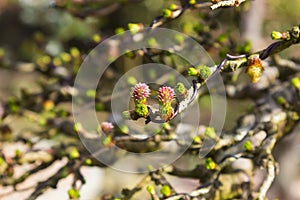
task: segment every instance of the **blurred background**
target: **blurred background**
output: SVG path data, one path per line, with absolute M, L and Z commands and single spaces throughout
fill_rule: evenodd
M 128 30 L 128 23 L 142 23 L 148 26 L 153 19 L 161 14 L 163 9 L 167 7 L 172 3 L 179 3 L 179 1 L 165 0 L 116 0 L 112 1 L 100 0 L 89 1 L 85 0 L 0 0 L 0 106 L 10 99 L 13 103 L 15 98 L 28 93 L 40 92 L 44 90 L 54 90 L 57 85 L 62 86 L 71 84 L 85 55 L 101 41 L 123 30 Z M 261 50 L 271 43 L 270 33 L 274 30 L 283 31 L 300 24 L 300 1 L 268 0 L 251 0 L 237 8 L 228 8 L 211 11 L 207 9 L 196 9 L 187 11 L 179 18 L 162 26 L 180 31 L 199 39 L 216 63 L 224 57 L 225 53 L 236 54 Z M 300 199 L 300 158 L 298 152 L 300 152 L 300 134 L 292 134 L 282 140 L 275 151 L 280 167 L 280 173 L 268 194 L 270 198 L 274 198 L 294 200 Z M 56 99 L 51 97 L 47 99 L 37 99 L 26 102 L 26 106 L 31 107 L 36 111 L 44 111 L 41 115 L 35 116 L 37 120 L 30 120 L 23 116 L 14 116 L 5 121 L 0 121 L 0 148 L 3 153 L 10 155 L 15 153 L 16 148 L 23 149 L 22 145 L 11 143 L 20 134 L 25 134 L 40 133 L 44 129 L 45 117 L 50 113 L 44 112 L 47 108 L 55 105 L 56 112 L 71 112 L 70 99 L 66 98 L 64 102 L 58 105 L 50 99 Z M 81 200 L 96 199 L 105 194 L 118 193 L 125 187 L 130 188 L 134 186 L 142 176 L 122 173 L 109 168 L 85 167 L 83 173 L 87 181 L 81 192 Z M 10 187 L 0 186 L 0 199 L 25 199 L 33 190 L 36 183 L 53 174 L 62 164 L 58 163 L 49 169 L 43 170 L 38 174 L 30 178 L 19 186 L 19 191 L 13 192 Z M 228 99 L 228 108 L 231 112 L 227 114 L 225 129 L 230 129 L 238 117 L 253 106 L 253 102 L 249 99 L 241 100 L 232 100 Z M 70 187 L 71 178 L 67 177 L 59 183 L 57 189 L 50 189 L 37 199 L 68 199 L 67 191 Z M 134 67 L 134 63 L 127 62 L 130 67 L 116 64 L 112 71 L 108 71 L 105 78 L 108 86 L 101 91 L 97 92 L 98 95 L 105 95 L 110 93 L 116 74 L 121 74 Z M 279 54 L 284 58 L 300 60 L 300 48 L 295 46 Z M 175 187 L 183 191 L 190 191 L 197 185 L 198 181 L 180 180 Z M 209 104 L 209 98 L 199 100 L 204 110 Z M 100 119 L 105 119 L 109 116 L 109 112 L 104 111 L 99 114 Z M 14 173 L 19 174 L 29 169 L 25 167 Z M 47 142 L 38 142 L 43 147 L 51 145 Z M 299 125 L 294 132 L 300 132 Z M 50 69 L 48 63 L 52 63 Z M 58 141 L 56 136 L 54 143 Z

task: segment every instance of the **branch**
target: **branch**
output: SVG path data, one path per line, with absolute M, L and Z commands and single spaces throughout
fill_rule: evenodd
M 243 67 L 247 67 L 246 71 L 250 78 L 252 82 L 257 82 L 261 77 L 264 69 L 262 65 L 261 61 L 271 56 L 284 50 L 292 45 L 298 44 L 300 41 L 300 30 L 299 26 L 295 26 L 290 30 L 283 35 L 287 36 L 280 41 L 273 43 L 264 49 L 255 53 L 248 55 L 242 55 L 234 56 L 227 54 L 225 59 L 222 60 L 219 65 L 209 67 L 205 67 L 205 74 L 201 74 L 201 69 L 200 71 L 193 68 L 190 68 L 188 72 L 191 76 L 195 76 L 198 78 L 193 81 L 192 87 L 188 89 L 186 97 L 179 102 L 177 102 L 175 107 L 173 116 L 168 120 L 171 120 L 181 113 L 196 99 L 198 91 L 203 85 L 217 73 L 228 72 L 233 72 Z M 148 106 L 150 112 L 146 119 L 146 123 L 149 123 L 151 121 L 155 123 L 161 123 L 165 121 L 159 120 L 156 119 L 160 114 L 158 109 L 152 108 L 149 104 Z M 131 119 L 136 120 L 145 116 L 140 116 L 132 110 L 131 112 Z
M 276 164 L 272 155 L 269 155 L 266 162 L 266 166 L 267 174 L 259 190 L 257 198 L 259 200 L 264 200 L 268 191 L 272 184 L 276 176 Z
M 222 0 L 224 1 L 220 0 L 222 1 L 218 0 L 212 0 L 212 2 L 216 2 L 211 6 L 209 7 L 213 10 L 214 10 L 221 7 L 231 7 L 235 6 L 236 7 L 241 6 L 239 5 L 247 0 Z
M 212 0 L 212 2 L 198 2 L 191 0 L 185 4 L 181 7 L 177 5 L 173 4 L 167 9 L 165 9 L 163 15 L 158 16 L 152 20 L 152 21 L 149 26 L 155 28 L 160 26 L 166 23 L 174 20 L 178 18 L 182 15 L 183 15 L 185 11 L 192 9 L 198 9 L 209 8 L 209 7 L 213 10 L 214 10 L 221 7 L 230 7 L 234 6 L 237 7 L 242 3 L 246 1 L 247 0 L 232 0 L 226 1 Z
M 27 200 L 34 200 L 40 195 L 47 189 L 51 187 L 52 188 L 56 188 L 58 183 L 61 179 L 65 178 L 69 175 L 77 172 L 81 166 L 83 164 L 80 162 L 75 162 L 72 160 L 70 160 L 66 165 L 62 167 L 57 171 L 55 175 L 44 181 L 40 182 L 39 182 L 34 191 L 29 197 Z

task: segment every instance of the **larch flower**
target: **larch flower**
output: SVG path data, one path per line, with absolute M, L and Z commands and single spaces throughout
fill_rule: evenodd
M 101 130 L 106 134 L 110 134 L 112 131 L 114 127 L 112 123 L 108 122 L 102 122 L 101 125 Z
M 171 87 L 165 86 L 161 87 L 160 87 L 158 91 L 158 100 L 160 104 L 165 105 L 171 105 L 172 101 L 173 100 L 175 96 L 175 92 L 174 91 Z
M 150 90 L 148 85 L 144 83 L 139 82 L 139 83 L 136 84 L 132 89 L 132 98 L 133 98 L 135 102 L 141 102 L 145 101 L 147 97 L 149 97 L 151 91 Z
M 161 118 L 165 121 L 169 121 L 174 115 L 174 110 L 171 105 L 173 100 L 175 96 L 175 92 L 174 91 L 171 87 L 165 86 L 159 88 L 158 92 L 159 110 Z
M 132 89 L 132 98 L 134 99 L 135 105 L 135 112 L 138 116 L 146 118 L 148 116 L 149 112 L 147 105 L 147 96 L 148 98 L 152 90 L 150 90 L 148 85 L 144 83 L 138 82 Z

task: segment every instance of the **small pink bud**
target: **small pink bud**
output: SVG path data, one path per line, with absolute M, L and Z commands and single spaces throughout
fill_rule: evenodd
M 107 134 L 111 133 L 114 127 L 112 123 L 108 122 L 102 122 L 101 124 L 101 128 L 104 133 Z
M 140 83 L 140 82 L 136 84 L 132 89 L 132 97 L 133 97 L 135 101 L 139 102 L 145 100 L 148 96 L 149 98 L 150 92 L 150 90 L 148 85 L 144 83 Z
M 161 105 L 166 105 L 171 104 L 172 101 L 175 96 L 175 92 L 174 91 L 171 87 L 165 86 L 161 87 L 160 87 L 158 91 L 158 99 L 159 103 L 163 104 Z

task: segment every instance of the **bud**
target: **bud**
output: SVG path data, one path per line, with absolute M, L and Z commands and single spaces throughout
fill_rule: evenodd
M 110 134 L 109 136 L 105 137 L 103 141 L 102 142 L 103 145 L 107 147 L 110 147 L 113 143 L 112 142 L 112 138 Z
M 147 42 L 150 47 L 152 48 L 157 47 L 157 42 L 155 38 L 154 37 L 150 37 L 152 38 L 149 38 Z
M 193 68 L 189 68 L 187 72 L 188 74 L 188 76 L 198 76 L 199 72 L 197 69 Z
M 94 99 L 95 98 L 97 93 L 96 90 L 92 89 L 89 89 L 87 90 L 85 95 L 90 98 Z
M 290 81 L 292 85 L 293 86 L 297 89 L 300 90 L 300 78 L 298 77 L 294 77 L 294 78 L 290 80 L 292 81 Z
M 134 100 L 135 104 L 135 114 L 139 116 L 139 117 L 143 117 L 145 118 L 148 116 L 149 112 L 147 105 L 147 97 L 149 97 L 151 91 L 150 90 L 148 85 L 144 83 L 140 83 L 139 81 L 132 89 L 131 96 Z M 131 112 L 130 116 L 132 114 Z
M 70 54 L 66 52 L 62 52 L 61 54 L 60 52 L 60 57 L 63 62 L 67 63 L 71 62 L 72 58 Z
M 281 32 L 276 31 L 272 31 L 271 36 L 272 40 L 281 40 L 283 35 Z
M 196 135 L 193 139 L 193 143 L 197 144 L 201 144 L 202 142 L 201 138 L 197 135 L 197 137 Z
M 276 102 L 280 105 L 284 106 L 286 108 L 290 107 L 289 106 L 289 104 L 286 99 L 282 96 L 278 96 L 276 99 Z
M 134 34 L 144 29 L 142 28 L 144 27 L 143 24 L 139 23 L 129 23 L 128 26 L 129 29 L 132 34 Z
M 184 84 L 180 82 L 178 83 L 177 83 L 174 89 L 177 96 L 183 98 L 185 98 L 187 95 L 187 90 L 184 85 Z
M 300 34 L 300 30 L 299 26 L 294 26 L 290 32 L 293 38 L 297 40 L 299 40 Z
M 214 128 L 212 127 L 207 127 L 205 131 L 205 135 L 211 138 L 212 139 L 216 139 L 217 136 Z
M 115 34 L 121 34 L 125 32 L 124 28 L 120 27 L 119 27 L 115 29 Z
M 86 158 L 88 159 L 85 159 L 83 164 L 89 166 L 91 166 L 93 163 L 91 159 L 90 158 Z
M 155 194 L 155 189 L 152 185 L 148 185 L 146 188 L 149 193 L 153 195 Z
M 80 57 L 80 51 L 77 49 L 79 48 L 73 47 L 70 49 L 70 55 L 71 53 L 72 57 L 76 58 Z
M 163 12 L 163 14 L 162 14 L 164 18 L 172 18 L 172 11 L 169 9 L 164 9 Z
M 163 196 L 165 198 L 170 196 L 171 194 L 171 190 L 169 186 L 167 185 L 163 185 L 160 191 L 160 192 Z
M 199 76 L 202 81 L 204 81 L 209 78 L 209 77 L 212 73 L 209 67 L 205 65 L 200 65 L 196 68 L 199 70 Z
M 139 83 L 135 85 L 132 89 L 132 98 L 133 98 L 135 102 L 142 103 L 146 103 L 146 98 L 149 97 L 151 91 L 150 90 L 148 85 L 144 83 Z
M 55 105 L 53 101 L 49 99 L 50 100 L 47 100 L 43 102 L 43 106 L 44 110 L 49 111 L 53 109 Z
M 251 142 L 252 141 L 247 140 L 244 144 L 243 147 L 245 151 L 249 152 L 253 150 L 253 146 Z
M 60 57 L 54 57 L 52 63 L 53 61 L 53 65 L 57 66 L 61 66 L 62 65 L 62 61 Z
M 289 116 L 292 120 L 297 121 L 300 119 L 300 117 L 297 112 L 291 112 L 290 111 Z
M 100 43 L 101 39 L 101 36 L 98 34 L 94 34 L 92 37 L 93 42 L 98 43 Z
M 192 5 L 196 4 L 196 0 L 189 0 L 189 4 Z
M 130 50 L 126 50 L 124 55 L 127 57 L 132 59 L 136 57 L 136 56 L 135 52 L 134 52 Z
M 159 110 L 161 118 L 165 121 L 169 121 L 174 115 L 174 110 L 171 105 L 174 98 L 175 97 L 175 93 L 173 89 L 172 88 L 167 86 L 164 86 L 159 88 L 158 92 Z
M 129 134 L 129 130 L 128 126 L 124 124 L 125 125 L 123 125 L 119 127 L 121 132 L 125 134 Z
M 161 125 L 163 129 L 168 130 L 170 131 L 172 128 L 170 124 L 171 123 L 164 123 Z
M 69 151 L 69 155 L 70 159 L 76 159 L 80 157 L 80 154 L 76 148 L 71 148 L 70 153 Z
M 22 154 L 21 150 L 17 149 L 15 151 L 15 156 L 16 158 L 20 158 L 22 155 Z
M 160 104 L 165 105 L 171 105 L 172 102 L 175 96 L 175 92 L 174 91 L 171 87 L 165 86 L 161 87 L 160 87 L 158 91 L 158 100 Z
M 205 169 L 212 170 L 216 169 L 216 164 L 213 160 L 212 158 L 207 158 L 205 162 L 205 166 L 207 168 Z
M 174 4 L 170 4 L 170 6 L 168 8 L 169 10 L 174 11 L 179 9 L 180 7 L 178 5 Z
M 125 111 L 123 111 L 122 114 L 123 119 L 127 119 L 127 120 L 131 119 L 131 112 L 127 110 Z
M 108 122 L 102 122 L 101 125 L 101 130 L 106 134 L 110 134 L 112 131 L 114 127 L 112 123 Z
M 75 189 L 76 188 L 72 188 L 68 190 L 68 194 L 70 199 L 76 199 L 80 197 L 80 193 L 79 190 Z
M 185 39 L 184 36 L 183 36 L 180 34 L 176 34 L 174 37 L 176 44 L 181 45 L 182 45 Z
M 135 77 L 133 76 L 129 76 L 127 79 L 127 83 L 130 85 L 134 85 L 137 84 L 137 81 Z
M 79 132 L 83 131 L 83 127 L 81 123 L 77 122 L 79 123 L 75 123 L 73 127 L 73 130 L 77 132 Z
M 246 70 L 246 72 L 250 78 L 253 83 L 255 83 L 259 81 L 262 75 L 262 73 L 264 69 L 262 65 L 261 61 L 258 55 L 253 55 L 248 58 L 248 66 Z

